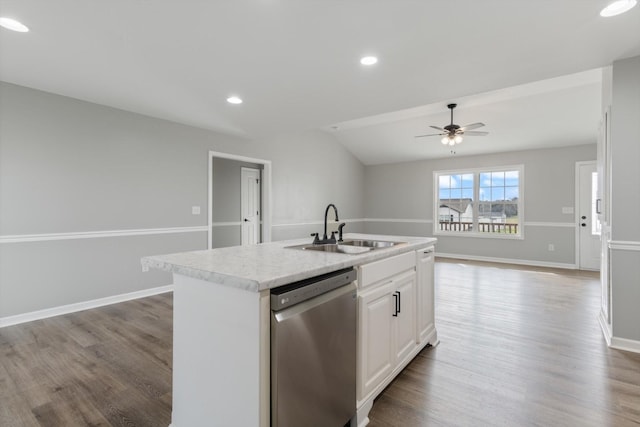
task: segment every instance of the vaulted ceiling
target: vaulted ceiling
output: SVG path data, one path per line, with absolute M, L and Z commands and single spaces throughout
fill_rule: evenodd
M 280 133 L 320 128 L 331 133 L 366 164 L 446 156 L 449 151 L 435 138 L 414 139 L 413 135 L 429 133 L 429 125 L 443 126 L 450 121 L 446 103 L 458 102 L 455 123 L 485 122 L 489 137 L 468 137 L 459 147 L 460 154 L 595 142 L 599 114 L 600 68 L 617 59 L 640 55 L 640 6 L 621 16 L 604 19 L 598 15 L 608 0 L 517 1 L 509 0 L 348 1 L 326 0 L 218 0 L 214 1 L 124 0 L 97 2 L 82 0 L 0 0 L 0 15 L 15 17 L 31 28 L 27 34 L 0 30 L 0 80 L 127 110 L 257 140 Z M 362 55 L 376 55 L 380 62 L 367 68 L 358 63 Z M 238 95 L 245 101 L 240 106 L 226 103 L 227 96 Z

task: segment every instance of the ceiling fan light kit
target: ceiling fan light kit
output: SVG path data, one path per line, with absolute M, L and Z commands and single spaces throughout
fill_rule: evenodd
M 464 140 L 463 139 L 461 135 L 455 135 L 453 138 L 449 136 L 444 136 L 441 141 L 443 145 L 448 145 L 452 146 L 460 143 Z
M 443 127 L 431 126 L 430 127 L 442 132 L 437 134 L 417 135 L 416 138 L 420 137 L 435 136 L 442 136 L 441 143 L 446 146 L 452 146 L 459 144 L 463 141 L 463 135 L 487 136 L 488 132 L 472 131 L 473 128 L 474 130 L 485 125 L 479 122 L 470 124 L 462 127 L 453 123 L 453 109 L 456 108 L 457 104 L 453 103 L 447 105 L 451 112 L 451 123 Z

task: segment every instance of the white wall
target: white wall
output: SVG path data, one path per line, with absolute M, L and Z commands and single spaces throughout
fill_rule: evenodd
M 437 252 L 464 256 L 495 258 L 533 264 L 572 267 L 575 263 L 575 223 L 573 214 L 562 214 L 562 207 L 575 206 L 575 162 L 596 159 L 596 145 L 594 139 L 594 144 L 553 149 L 530 150 L 478 156 L 459 157 L 394 164 L 371 166 L 365 167 L 365 211 L 368 219 L 365 225 L 365 232 L 411 235 L 433 236 L 433 171 L 524 164 L 524 240 L 506 240 L 487 238 L 448 236 L 438 235 Z M 550 243 L 554 244 L 555 252 L 547 251 Z
M 330 136 L 320 132 L 305 132 L 257 141 L 251 141 L 5 83 L 0 83 L 0 319 L 13 315 L 163 286 L 171 282 L 171 275 L 156 271 L 141 273 L 140 256 L 203 249 L 207 243 L 207 214 L 208 152 L 216 151 L 272 161 L 273 239 L 307 236 L 308 232 L 320 230 L 325 206 L 335 202 L 343 218 L 363 218 L 363 165 Z M 106 237 L 115 230 L 129 230 L 128 235 Z M 202 207 L 202 215 L 191 215 L 191 205 Z M 347 230 L 359 231 L 360 223 L 347 225 Z

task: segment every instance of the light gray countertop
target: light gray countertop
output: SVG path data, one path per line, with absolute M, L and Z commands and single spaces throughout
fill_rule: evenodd
M 144 270 L 154 268 L 223 285 L 235 287 L 255 292 L 276 287 L 337 270 L 367 263 L 432 245 L 436 242 L 436 238 L 346 233 L 344 239 L 364 239 L 403 242 L 407 243 L 388 248 L 372 250 L 361 254 L 345 254 L 288 248 L 288 246 L 311 243 L 311 238 L 274 242 L 261 244 L 214 249 L 144 257 L 141 261 Z

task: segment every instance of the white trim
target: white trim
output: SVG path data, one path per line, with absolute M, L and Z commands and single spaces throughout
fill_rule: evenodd
M 19 243 L 45 241 L 85 239 L 92 238 L 122 237 L 166 234 L 200 232 L 208 232 L 209 228 L 205 226 L 191 226 L 189 227 L 176 227 L 141 229 L 109 230 L 78 232 L 11 235 L 0 236 L 0 244 L 7 243 Z M 429 224 L 434 221 L 429 219 L 376 218 L 356 218 L 343 221 L 348 223 L 367 222 L 387 222 L 404 223 Z M 620 250 L 640 251 L 640 242 L 611 241 L 610 248 Z M 575 227 L 575 224 L 569 223 L 539 222 L 526 222 L 523 226 L 550 227 Z M 293 223 L 272 224 L 272 227 L 287 227 L 311 225 L 322 225 L 322 220 Z M 211 227 L 241 226 L 241 222 L 217 222 L 211 223 Z
M 605 316 L 601 309 L 598 315 L 598 322 L 600 326 L 603 333 L 603 335 L 607 344 L 607 346 L 611 347 L 611 342 L 612 336 L 611 325 L 607 323 Z
M 207 227 L 208 237 L 207 249 L 212 249 L 212 233 L 213 221 L 212 214 L 213 204 L 211 195 L 213 183 L 213 157 L 263 165 L 261 185 L 262 213 L 262 242 L 271 242 L 272 213 L 271 176 L 272 164 L 270 160 L 259 159 L 221 152 L 208 151 L 208 190 L 207 194 L 208 200 L 208 221 L 209 227 Z
M 640 242 L 636 241 L 618 241 L 612 240 L 608 242 L 608 247 L 613 250 L 634 251 L 640 251 Z
M 429 224 L 433 223 L 433 219 L 414 219 L 380 218 L 364 218 L 363 221 L 366 222 L 389 222 L 406 223 Z
M 576 224 L 572 222 L 526 222 L 525 221 L 524 226 L 529 227 L 553 227 L 572 228 L 576 228 Z
M 636 353 L 640 353 L 640 341 L 627 339 L 623 338 L 614 337 L 611 338 L 611 342 L 610 347 L 615 349 L 633 352 Z
M 109 230 L 78 232 L 57 233 L 39 234 L 9 235 L 0 236 L 0 243 L 17 243 L 58 240 L 67 240 L 112 237 L 121 237 L 151 235 L 197 232 L 204 232 L 209 229 L 205 226 L 193 226 L 189 227 L 176 227 L 164 228 L 142 229 L 118 230 Z
M 215 222 L 210 225 L 213 227 L 217 227 L 236 226 L 241 226 L 242 223 L 240 221 L 236 221 L 234 222 Z
M 319 225 L 323 225 L 325 221 L 321 220 L 317 220 L 319 221 L 310 221 L 294 223 L 288 223 L 272 224 L 272 227 L 289 227 L 296 226 Z M 365 219 L 347 219 L 339 222 L 353 223 L 358 222 L 363 222 L 367 220 Z
M 546 261 L 530 260 L 514 259 L 490 257 L 461 254 L 452 254 L 437 252 L 436 250 L 436 257 L 459 259 L 464 260 L 479 261 L 499 263 L 521 265 L 555 268 L 570 269 L 574 270 L 577 269 L 576 264 L 548 262 Z
M 0 318 L 0 328 L 4 327 L 33 321 L 71 313 L 127 301 L 155 295 L 173 291 L 173 284 L 164 286 L 123 294 L 106 297 L 93 300 L 70 304 L 6 317 Z

